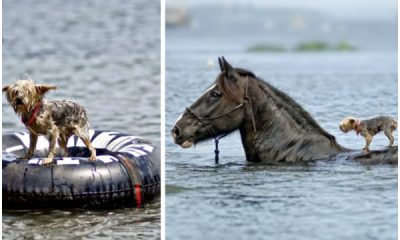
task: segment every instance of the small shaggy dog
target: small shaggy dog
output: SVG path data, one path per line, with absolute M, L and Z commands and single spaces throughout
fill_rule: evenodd
M 28 152 L 23 158 L 30 158 L 33 156 L 39 134 L 46 136 L 49 141 L 49 150 L 48 157 L 43 160 L 43 164 L 51 164 L 56 152 L 56 140 L 63 150 L 66 157 L 68 155 L 67 144 L 69 137 L 74 134 L 80 137 L 91 153 L 90 160 L 96 160 L 96 150 L 92 147 L 89 136 L 89 128 L 88 121 L 85 109 L 76 103 L 64 100 L 54 100 L 48 101 L 43 99 L 45 93 L 56 88 L 55 86 L 47 85 L 37 85 L 30 79 L 26 80 L 18 80 L 13 84 L 2 87 L 2 91 L 6 93 L 6 98 L 16 113 L 20 116 L 21 120 L 25 125 L 29 131 L 30 135 L 30 144 Z
M 393 132 L 397 127 L 397 122 L 393 118 L 386 116 L 377 117 L 367 120 L 362 120 L 352 117 L 347 117 L 343 119 L 340 123 L 340 130 L 345 133 L 346 133 L 352 130 L 356 131 L 357 135 L 359 134 L 364 137 L 366 141 L 366 145 L 363 150 L 369 151 L 369 146 L 372 140 L 373 136 L 382 131 L 383 131 L 390 141 L 389 146 L 392 146 L 394 141 Z

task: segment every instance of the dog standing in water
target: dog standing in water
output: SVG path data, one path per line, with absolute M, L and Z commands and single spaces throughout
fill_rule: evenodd
M 340 123 L 340 130 L 345 133 L 346 133 L 352 130 L 356 131 L 357 135 L 359 134 L 364 137 L 366 141 L 366 145 L 363 150 L 369 151 L 369 146 L 372 141 L 373 136 L 382 131 L 383 131 L 390 141 L 389 146 L 392 146 L 394 141 L 393 132 L 397 127 L 397 122 L 393 118 L 386 116 L 380 116 L 370 119 L 366 120 L 362 120 L 352 117 L 347 117 L 343 119 Z
M 49 141 L 49 152 L 47 158 L 43 160 L 43 164 L 48 164 L 52 163 L 55 154 L 56 140 L 63 150 L 66 157 L 68 155 L 67 144 L 69 137 L 74 134 L 81 138 L 84 143 L 91 153 L 90 160 L 96 160 L 96 151 L 91 144 L 89 136 L 89 128 L 87 116 L 85 109 L 75 102 L 63 100 L 54 100 L 48 101 L 43 99 L 44 95 L 50 90 L 56 89 L 56 86 L 48 85 L 36 85 L 32 79 L 18 80 L 13 84 L 2 87 L 2 91 L 6 93 L 6 98 L 14 110 L 20 117 L 22 121 L 29 131 L 30 135 L 30 143 L 28 152 L 23 158 L 30 158 L 33 156 L 37 141 L 39 135 L 44 135 Z

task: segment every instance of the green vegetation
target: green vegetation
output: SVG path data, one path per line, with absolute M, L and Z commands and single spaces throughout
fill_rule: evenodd
M 298 44 L 294 49 L 288 49 L 283 46 L 275 44 L 256 44 L 251 46 L 246 49 L 246 52 L 255 53 L 265 53 L 269 52 L 274 53 L 278 53 L 291 51 L 296 52 L 314 52 L 337 51 L 341 51 L 345 52 L 350 51 L 356 51 L 357 49 L 356 47 L 347 42 L 343 41 L 336 44 L 328 44 L 327 42 L 319 41 L 308 41 L 310 42 L 305 42 Z
M 284 52 L 288 50 L 282 46 L 276 45 L 261 44 L 257 44 L 255 45 L 250 47 L 245 51 L 250 52 L 256 53 L 261 52 Z
M 307 42 L 299 44 L 295 49 L 295 51 L 308 51 L 306 52 L 313 51 L 325 51 L 330 50 L 330 48 L 328 44 L 324 42 L 314 41 L 310 41 L 312 42 Z
M 353 51 L 358 50 L 355 47 L 346 42 L 341 42 L 337 44 L 335 48 L 338 51 Z

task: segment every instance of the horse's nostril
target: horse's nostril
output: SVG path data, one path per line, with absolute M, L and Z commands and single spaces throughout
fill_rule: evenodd
M 172 129 L 172 134 L 175 139 L 177 137 L 180 136 L 180 132 L 179 128 L 175 127 Z

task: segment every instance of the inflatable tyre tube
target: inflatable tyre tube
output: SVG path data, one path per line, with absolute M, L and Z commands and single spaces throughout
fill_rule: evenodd
M 57 154 L 52 164 L 42 166 L 42 159 L 48 156 L 48 141 L 43 136 L 39 136 L 33 159 L 18 159 L 27 153 L 29 146 L 29 133 L 23 133 L 3 134 L 2 157 L 3 162 L 2 179 L 3 208 L 108 208 L 137 207 L 158 197 L 160 193 L 160 152 L 158 147 L 143 139 L 135 136 L 113 131 L 96 131 L 90 130 L 91 143 L 98 153 L 96 161 L 89 161 L 89 151 L 78 137 L 72 135 L 67 144 L 69 157 L 57 157 L 63 155 Z M 57 146 L 57 151 L 61 150 Z

